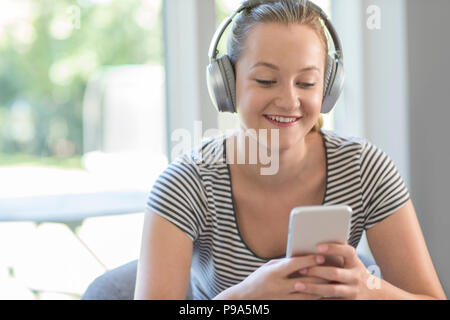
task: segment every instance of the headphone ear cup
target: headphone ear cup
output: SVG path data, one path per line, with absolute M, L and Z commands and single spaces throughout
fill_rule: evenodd
M 235 75 L 234 68 L 228 55 L 223 55 L 218 61 L 224 81 L 224 87 L 225 87 L 227 106 L 228 104 L 227 111 L 235 113 L 236 111 L 236 92 Z
M 330 80 L 334 70 L 334 59 L 332 56 L 328 55 L 327 62 L 327 66 L 325 70 L 325 76 L 323 88 L 323 97 L 325 98 L 327 95 L 329 91 L 330 85 Z
M 327 62 L 327 69 L 325 73 L 324 86 L 324 94 L 322 104 L 321 113 L 326 113 L 330 112 L 336 103 L 342 91 L 343 87 L 344 79 L 344 75 L 343 62 L 335 57 L 329 54 Z
M 212 101 L 214 105 L 219 112 L 229 112 L 234 113 L 236 112 L 235 81 L 234 69 L 227 55 L 224 55 L 210 64 L 207 69 L 207 86 Z

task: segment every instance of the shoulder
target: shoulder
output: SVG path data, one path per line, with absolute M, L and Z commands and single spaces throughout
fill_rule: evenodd
M 332 172 L 339 172 L 351 170 L 353 172 L 358 171 L 363 183 L 368 182 L 373 183 L 372 178 L 375 176 L 380 178 L 383 177 L 397 175 L 397 169 L 393 161 L 387 153 L 367 139 L 353 136 L 347 136 L 331 131 L 321 130 L 326 148 L 328 167 Z
M 334 131 L 322 130 L 321 131 L 324 140 L 324 144 L 327 152 L 328 157 L 335 158 L 344 155 L 355 157 L 359 159 L 362 155 L 368 144 L 371 144 L 366 140 L 359 137 L 343 135 Z
M 157 214 L 165 218 L 177 226 L 183 231 L 193 240 L 197 238 L 206 224 L 208 212 L 208 198 L 213 196 L 207 187 L 208 181 L 207 175 L 215 172 L 219 168 L 223 142 L 223 137 L 215 137 L 202 140 L 199 145 L 176 157 L 160 174 L 156 180 L 148 196 L 146 210 L 151 210 Z
M 324 138 L 324 142 L 327 149 L 328 154 L 333 157 L 340 156 L 344 154 L 353 156 L 363 162 L 369 159 L 370 156 L 377 155 L 387 157 L 386 153 L 384 152 L 370 141 L 364 138 L 346 135 L 341 134 L 334 131 L 324 130 L 320 130 Z
M 171 164 L 174 166 L 183 166 L 191 168 L 197 171 L 206 170 L 212 170 L 216 167 L 225 164 L 225 152 L 224 143 L 226 139 L 227 135 L 221 134 L 216 136 L 204 138 L 200 143 L 190 150 L 176 157 Z
M 193 148 L 177 156 L 173 160 L 160 175 L 157 182 L 160 182 L 181 185 L 188 187 L 197 191 L 201 191 L 202 187 L 202 177 L 207 174 L 220 169 L 225 162 L 224 148 L 225 134 L 217 136 L 203 139 L 200 143 Z

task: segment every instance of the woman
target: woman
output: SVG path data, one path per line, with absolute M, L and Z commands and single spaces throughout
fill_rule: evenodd
M 179 157 L 161 174 L 151 191 L 144 226 L 135 295 L 135 299 L 185 299 L 189 283 L 195 299 L 446 299 L 432 263 L 408 192 L 393 163 L 386 154 L 365 140 L 345 137 L 321 129 L 321 113 L 328 53 L 327 39 L 319 14 L 308 5 L 306 9 L 296 1 L 269 1 L 246 8 L 234 23 L 228 45 L 228 53 L 236 75 L 236 107 L 241 123 L 241 131 L 208 140 L 190 153 Z M 325 244 L 320 255 L 285 258 L 289 213 L 296 206 L 346 204 L 353 208 L 352 224 L 348 244 Z M 246 136 L 247 129 L 278 131 L 277 145 L 259 143 L 259 148 L 269 148 L 278 154 L 277 172 L 270 175 L 261 174 L 264 163 L 242 163 L 237 160 L 239 155 L 249 155 L 250 149 Z M 376 288 L 368 285 L 369 273 L 354 251 L 365 229 L 370 247 L 383 276 Z

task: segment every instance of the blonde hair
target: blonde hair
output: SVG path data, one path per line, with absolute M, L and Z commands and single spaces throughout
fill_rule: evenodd
M 256 3 L 256 6 L 245 9 L 233 22 L 232 28 L 227 41 L 227 53 L 233 65 L 239 60 L 245 47 L 245 41 L 250 31 L 259 23 L 278 23 L 286 25 L 293 24 L 300 24 L 308 26 L 314 30 L 318 36 L 324 48 L 325 54 L 324 60 L 325 66 L 328 53 L 328 43 L 326 34 L 324 30 L 324 26 L 319 13 L 312 9 L 307 5 L 305 9 L 299 0 L 295 1 L 291 0 L 268 1 L 259 5 L 260 2 L 253 0 L 244 0 L 241 5 L 247 5 Z M 323 119 L 321 114 L 318 120 L 311 131 L 319 131 L 323 125 Z

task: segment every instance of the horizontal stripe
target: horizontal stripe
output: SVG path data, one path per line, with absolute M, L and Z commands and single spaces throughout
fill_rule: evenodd
M 146 209 L 164 217 L 192 239 L 194 246 L 191 274 L 191 281 L 194 299 L 211 299 L 223 290 L 240 282 L 270 259 L 264 259 L 255 255 L 241 237 L 237 223 L 232 193 L 230 171 L 225 159 L 224 139 L 230 135 L 225 135 L 205 140 L 189 153 L 179 157 L 166 168 L 156 181 L 149 194 Z M 327 167 L 327 183 L 323 205 L 342 204 L 349 205 L 352 209 L 351 225 L 348 243 L 353 246 L 357 246 L 364 231 L 372 227 L 395 212 L 409 200 L 409 193 L 394 164 L 385 153 L 364 139 L 341 136 L 334 132 L 321 130 L 326 151 Z

